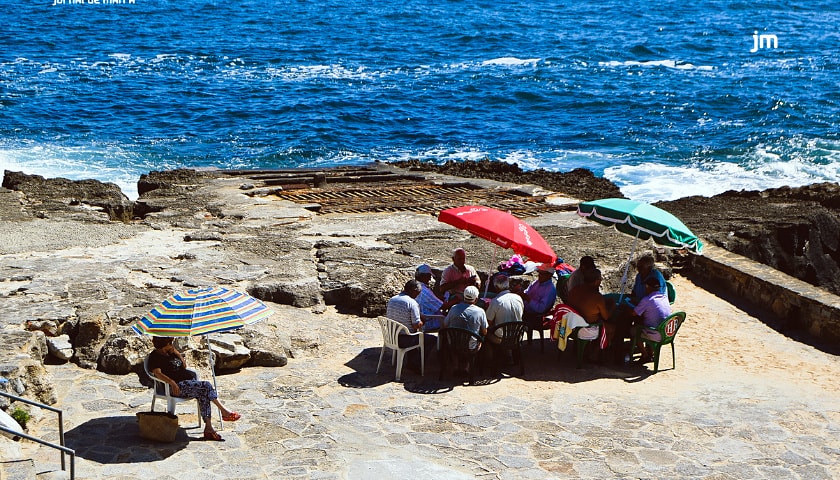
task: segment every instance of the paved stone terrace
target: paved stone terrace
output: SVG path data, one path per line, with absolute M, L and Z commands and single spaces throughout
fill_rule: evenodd
M 151 395 L 134 376 L 116 377 L 67 365 L 51 367 L 60 403 L 66 414 L 67 445 L 77 451 L 77 478 L 105 479 L 154 478 L 158 479 L 373 478 L 456 479 L 597 478 L 818 479 L 840 478 L 840 389 L 837 384 L 840 362 L 836 357 L 789 339 L 679 276 L 677 308 L 690 311 L 676 341 L 677 367 L 671 370 L 671 351 L 664 350 L 659 374 L 651 374 L 652 367 L 592 365 L 576 371 L 571 350 L 559 357 L 549 343 L 543 355 L 536 344 L 525 348 L 526 376 L 517 379 L 518 367 L 509 367 L 501 377 L 486 374 L 474 387 L 449 376 L 438 382 L 436 355 L 430 355 L 425 378 L 406 369 L 402 382 L 393 382 L 393 367 L 375 375 L 381 337 L 376 320 L 340 315 L 331 310 L 319 316 L 281 305 L 274 306 L 301 346 L 286 368 L 250 369 L 217 378 L 223 401 L 244 415 L 239 422 L 225 424 L 223 443 L 200 441 L 200 430 L 186 430 L 171 444 L 154 444 L 139 438 L 135 413 L 149 408 Z M 26 444 L 23 452 L 35 459 L 38 473 L 59 469 L 58 452 Z M 194 402 L 178 405 L 182 426 L 195 425 Z M 46 417 L 35 423 L 35 432 L 55 440 L 55 429 Z M 305 349 L 307 337 L 321 347 Z

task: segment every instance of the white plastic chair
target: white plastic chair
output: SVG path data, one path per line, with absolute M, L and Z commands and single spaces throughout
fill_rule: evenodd
M 425 363 L 424 340 L 422 332 L 410 333 L 408 327 L 400 323 L 386 317 L 380 316 L 379 321 L 383 337 L 383 347 L 382 347 L 376 373 L 379 373 L 386 348 L 392 349 L 392 357 L 391 361 L 392 365 L 396 362 L 396 371 L 395 380 L 400 381 L 402 367 L 405 353 L 414 349 L 420 348 L 421 365 L 421 377 L 425 372 Z M 418 344 L 409 347 L 399 348 L 398 339 L 401 334 L 411 336 L 419 336 Z
M 169 384 L 155 377 L 148 367 L 148 355 L 144 360 L 144 369 L 149 378 L 153 380 L 152 392 L 153 394 L 151 407 L 150 411 L 154 412 L 155 404 L 158 397 L 167 401 L 167 412 L 174 415 L 177 403 L 186 402 L 190 400 L 195 400 L 197 407 L 198 427 L 201 427 L 202 422 L 198 400 L 191 398 L 184 398 L 171 395 Z M 191 369 L 187 369 L 197 380 L 198 376 L 196 371 Z

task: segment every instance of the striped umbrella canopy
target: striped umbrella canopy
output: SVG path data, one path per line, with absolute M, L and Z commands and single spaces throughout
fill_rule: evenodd
M 172 337 L 200 335 L 233 330 L 263 320 L 275 313 L 259 300 L 249 295 L 222 287 L 216 286 L 188 290 L 171 296 L 156 306 L 131 327 L 138 334 Z
M 580 203 L 577 212 L 581 216 L 606 226 L 612 226 L 619 231 L 628 235 L 645 240 L 651 238 L 656 243 L 663 246 L 675 248 L 684 248 L 697 254 L 701 253 L 703 244 L 693 232 L 679 219 L 671 213 L 646 203 L 620 198 L 608 198 L 599 200 Z

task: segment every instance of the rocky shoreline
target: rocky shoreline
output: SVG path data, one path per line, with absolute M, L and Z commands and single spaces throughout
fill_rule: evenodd
M 438 166 L 415 163 L 322 171 L 276 172 L 168 171 L 145 174 L 137 184 L 142 196 L 133 203 L 114 185 L 91 181 L 76 182 L 6 171 L 0 193 L 0 252 L 0 297 L 5 301 L 1 337 L 9 346 L 0 360 L 0 375 L 11 379 L 14 391 L 50 404 L 55 401 L 43 363 L 67 361 L 111 374 L 140 374 L 141 361 L 151 342 L 130 332 L 129 326 L 172 290 L 219 283 L 247 290 L 251 295 L 274 303 L 316 314 L 333 304 L 338 311 L 368 317 L 382 314 L 385 301 L 409 278 L 416 263 L 431 263 L 439 273 L 453 244 L 487 256 L 487 243 L 438 224 L 432 215 L 411 212 L 347 215 L 330 222 L 314 222 L 322 206 L 292 201 L 278 194 L 332 182 L 364 185 L 373 190 L 419 175 L 434 185 L 459 185 L 468 177 L 510 183 L 537 196 L 559 191 L 564 197 L 535 224 L 560 255 L 573 261 L 584 254 L 594 254 L 607 275 L 607 286 L 615 287 L 628 251 L 627 238 L 608 229 L 583 229 L 573 212 L 576 201 L 621 195 L 616 186 L 582 169 L 567 173 L 521 172 L 517 166 L 487 162 L 470 162 Z M 693 197 L 660 204 L 680 217 L 704 240 L 758 260 L 838 293 L 840 185 L 822 184 L 796 189 L 779 189 L 762 192 L 728 192 L 713 198 Z M 220 336 L 213 347 L 222 362 L 216 367 L 283 366 L 296 349 L 317 348 L 317 340 L 286 332 L 280 320 L 262 323 L 249 334 Z M 680 268 L 680 256 L 665 251 L 659 256 L 663 268 Z M 411 198 L 401 197 L 389 201 L 398 207 L 413 203 Z M 480 183 L 495 196 L 500 184 Z

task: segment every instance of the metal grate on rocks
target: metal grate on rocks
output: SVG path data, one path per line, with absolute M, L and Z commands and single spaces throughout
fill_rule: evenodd
M 436 215 L 440 210 L 470 204 L 483 205 L 510 212 L 516 216 L 527 217 L 549 212 L 565 210 L 561 207 L 545 203 L 544 197 L 530 197 L 511 191 L 489 190 L 467 184 L 457 185 L 412 184 L 401 185 L 342 188 L 337 185 L 332 185 L 328 188 L 317 188 L 286 190 L 277 193 L 279 197 L 299 204 L 310 204 L 312 209 L 320 214 L 341 213 L 374 213 L 405 212 L 424 213 Z

